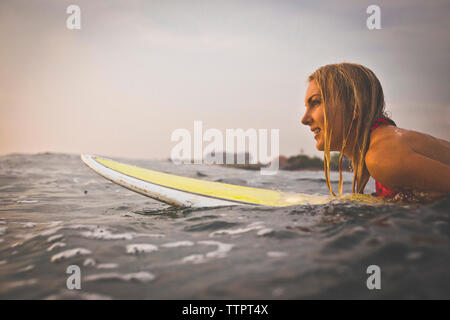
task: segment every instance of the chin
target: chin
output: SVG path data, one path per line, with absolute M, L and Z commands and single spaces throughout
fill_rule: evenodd
M 319 151 L 324 151 L 324 145 L 320 139 L 316 144 L 316 149 Z

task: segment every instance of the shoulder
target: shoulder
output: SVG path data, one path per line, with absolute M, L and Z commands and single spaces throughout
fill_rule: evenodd
M 450 152 L 448 159 L 443 156 L 448 147 L 436 143 L 436 139 L 421 133 L 409 130 L 391 128 L 387 127 L 374 130 L 371 135 L 369 148 L 367 152 L 364 160 L 369 173 L 374 179 L 390 189 L 400 191 L 416 190 L 429 192 L 430 191 L 442 191 L 449 192 L 450 188 L 450 163 Z
M 366 159 L 371 160 L 379 160 L 379 157 L 383 156 L 383 159 L 387 154 L 391 155 L 395 155 L 399 151 L 406 151 L 409 149 L 409 145 L 407 142 L 406 135 L 408 135 L 408 131 L 403 129 L 398 128 L 393 126 L 383 126 L 371 132 L 370 137 L 370 143 L 368 151 L 366 155 Z
M 371 139 L 369 147 L 365 157 L 365 164 L 371 176 L 378 181 L 386 181 L 387 177 L 391 177 L 395 174 L 398 173 L 403 161 L 413 152 L 405 138 L 405 130 L 397 128 L 393 126 L 385 126 L 372 132 L 370 139 Z

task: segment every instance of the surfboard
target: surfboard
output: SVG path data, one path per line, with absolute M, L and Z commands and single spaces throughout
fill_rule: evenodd
M 252 206 L 266 206 L 283 207 L 304 204 L 323 204 L 328 202 L 332 199 L 327 196 L 296 193 L 235 185 L 180 176 L 134 166 L 109 159 L 93 155 L 82 154 L 81 159 L 88 167 L 103 177 L 117 184 L 130 190 L 154 199 L 177 207 L 208 207 L 241 205 Z

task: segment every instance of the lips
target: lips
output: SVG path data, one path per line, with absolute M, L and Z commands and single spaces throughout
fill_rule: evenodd
M 319 135 L 321 131 L 322 130 L 318 127 L 314 127 L 316 128 L 312 128 L 311 130 L 314 134 L 314 137 L 316 140 Z

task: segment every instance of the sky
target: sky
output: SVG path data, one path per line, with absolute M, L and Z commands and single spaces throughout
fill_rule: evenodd
M 391 1 L 245 1 L 198 1 L 38 0 L 34 1 L 0 0 L 0 154 L 49 152 L 86 153 L 117 157 L 166 159 L 177 142 L 171 141 L 171 134 L 182 127 L 194 133 L 194 120 L 202 121 L 204 130 L 215 128 L 224 133 L 226 129 L 279 129 L 280 153 L 289 156 L 303 152 L 310 155 L 323 156 L 315 147 L 313 133 L 299 122 L 305 110 L 304 101 L 308 75 L 322 65 L 341 62 L 360 63 L 372 69 L 380 80 L 384 90 L 387 110 L 399 127 L 423 132 L 450 141 L 450 38 L 449 1 L 421 1 L 413 0 Z M 81 30 L 71 30 L 66 27 L 66 8 L 73 3 L 81 8 Z M 381 30 L 368 30 L 366 8 L 376 3 L 381 9 Z

